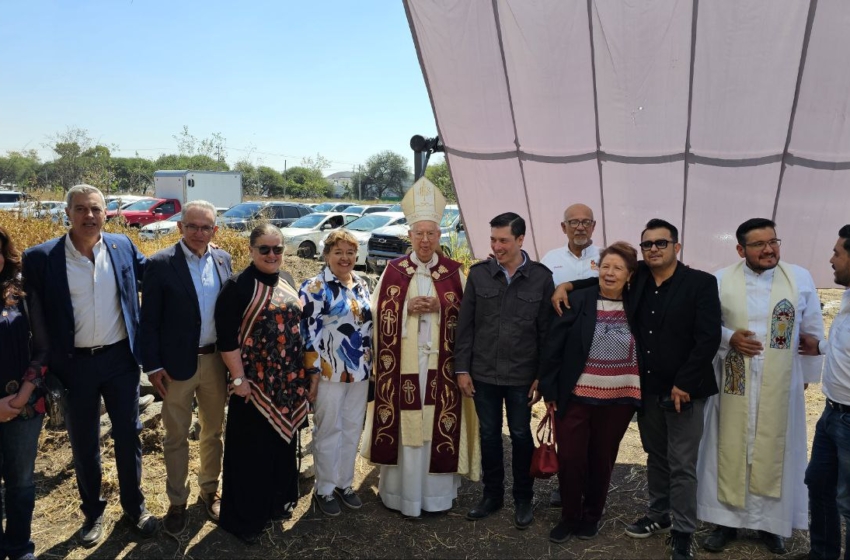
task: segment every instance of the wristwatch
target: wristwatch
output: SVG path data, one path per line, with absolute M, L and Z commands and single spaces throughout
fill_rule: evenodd
M 240 376 L 232 380 L 232 385 L 235 387 L 240 387 L 243 382 L 244 376 Z

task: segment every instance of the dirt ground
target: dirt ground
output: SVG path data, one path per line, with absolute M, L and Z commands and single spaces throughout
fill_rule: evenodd
M 197 487 L 192 488 L 189 529 L 178 540 L 162 532 L 149 541 L 138 541 L 121 518 L 112 444 L 107 439 L 103 451 L 104 480 L 103 493 L 109 504 L 106 514 L 105 538 L 97 548 L 87 549 L 77 546 L 74 535 L 83 522 L 66 432 L 43 429 L 36 469 L 37 500 L 33 524 L 33 537 L 39 558 L 371 558 L 538 558 L 547 557 L 592 559 L 613 558 L 668 558 L 663 537 L 636 540 L 623 535 L 624 525 L 643 515 L 646 501 L 645 455 L 641 447 L 636 422 L 632 423 L 622 443 L 609 494 L 607 511 L 599 536 L 591 541 L 572 540 L 562 546 L 548 542 L 548 532 L 558 520 L 559 510 L 548 508 L 548 498 L 557 481 L 553 480 L 535 482 L 535 522 L 526 532 L 513 528 L 513 509 L 509 499 L 501 512 L 481 522 L 468 522 L 463 515 L 480 499 L 481 485 L 464 480 L 454 509 L 444 515 L 425 515 L 421 520 L 407 520 L 383 507 L 377 495 L 378 470 L 358 457 L 354 486 L 365 503 L 359 511 L 345 510 L 339 518 L 327 518 L 313 508 L 310 499 L 312 479 L 301 478 L 302 497 L 291 521 L 268 527 L 259 544 L 247 546 L 206 519 L 202 504 L 196 503 Z M 142 432 L 144 451 L 144 489 L 149 509 L 156 515 L 163 516 L 169 504 L 165 495 L 165 470 L 162 458 L 162 427 L 158 424 Z M 697 557 L 722 559 L 774 557 L 750 535 L 740 539 L 723 554 L 710 554 L 700 549 Z M 816 421 L 824 404 L 819 384 L 807 390 L 809 448 Z M 799 530 L 785 543 L 790 553 L 783 558 L 801 557 L 808 549 L 808 534 Z M 841 294 L 840 290 L 822 290 L 821 295 L 827 324 L 837 312 Z M 298 280 L 316 273 L 313 264 L 288 260 L 286 265 Z M 505 429 L 506 464 L 510 462 L 510 443 Z M 192 463 L 197 463 L 197 443 L 191 442 Z M 697 536 L 699 542 L 711 529 L 703 526 Z M 534 422 L 542 415 L 542 406 L 537 405 Z M 506 485 L 509 493 L 511 484 L 509 467 Z

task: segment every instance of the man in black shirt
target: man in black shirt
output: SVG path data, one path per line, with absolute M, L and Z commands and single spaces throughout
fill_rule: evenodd
M 693 559 L 694 549 L 692 535 L 696 528 L 697 457 L 703 429 L 703 412 L 707 398 L 718 392 L 712 362 L 721 341 L 721 312 L 716 279 L 710 274 L 687 267 L 676 259 L 680 249 L 677 228 L 665 220 L 653 219 L 648 222 L 642 234 L 640 245 L 643 257 L 625 301 L 637 319 L 635 335 L 640 349 L 641 384 L 643 405 L 638 420 L 643 447 L 647 454 L 647 473 L 650 502 L 647 514 L 626 528 L 626 534 L 634 538 L 645 538 L 657 533 L 672 533 L 673 559 Z M 594 281 L 589 279 L 560 286 L 551 300 L 559 312 L 561 303 L 566 304 L 566 291 Z

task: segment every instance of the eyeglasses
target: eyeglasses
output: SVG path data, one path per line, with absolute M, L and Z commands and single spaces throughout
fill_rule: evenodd
M 580 225 L 586 228 L 588 228 L 594 225 L 596 221 L 587 219 L 583 220 L 574 219 L 572 220 L 568 220 L 563 223 L 567 224 L 570 228 L 576 228 Z
M 268 255 L 271 251 L 276 255 L 281 255 L 284 251 L 284 245 L 273 246 L 263 245 L 253 247 L 262 255 Z
M 768 241 L 761 241 L 750 243 L 745 244 L 745 247 L 758 250 L 762 250 L 768 245 L 773 249 L 780 247 L 781 243 L 781 239 L 772 239 Z
M 660 250 L 666 249 L 670 243 L 675 243 L 671 240 L 662 239 L 652 241 L 648 240 L 640 243 L 639 246 L 643 251 L 647 251 L 651 250 L 652 246 L 654 245 Z
M 195 233 L 199 231 L 206 235 L 208 235 L 212 233 L 214 229 L 214 226 L 205 225 L 201 226 L 193 224 L 189 224 L 184 222 L 183 223 L 184 228 L 190 233 Z

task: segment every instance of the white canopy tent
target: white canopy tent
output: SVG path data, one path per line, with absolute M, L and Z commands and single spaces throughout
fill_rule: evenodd
M 620 239 L 636 244 L 647 219 L 661 217 L 679 226 L 685 263 L 712 272 L 737 260 L 734 231 L 741 222 L 754 216 L 776 219 L 783 260 L 809 268 L 820 287 L 834 287 L 828 261 L 839 228 L 850 220 L 850 1 L 830 0 L 403 0 L 473 250 L 479 258 L 489 253 L 489 219 L 504 211 L 515 211 L 529 222 L 525 247 L 534 258 L 566 241 L 559 226 L 565 206 L 582 201 L 593 208 L 598 222 L 594 241 L 601 246 Z

